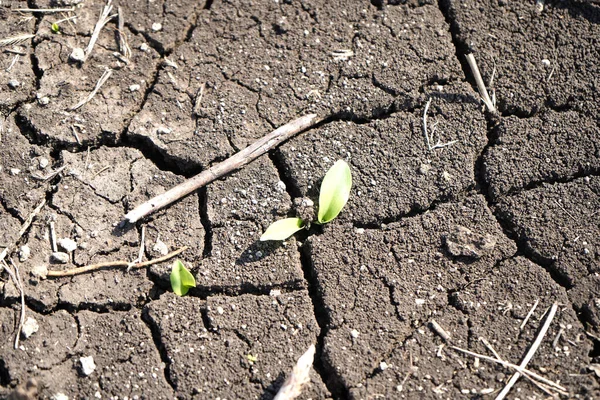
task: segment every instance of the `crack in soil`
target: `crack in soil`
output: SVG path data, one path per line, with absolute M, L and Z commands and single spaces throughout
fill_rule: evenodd
M 144 322 L 151 332 L 154 344 L 159 353 L 161 359 L 165 366 L 163 370 L 163 373 L 166 381 L 174 392 L 177 388 L 177 385 L 172 381 L 170 372 L 172 361 L 169 357 L 166 348 L 164 344 L 161 340 L 160 328 L 155 324 L 151 318 L 148 313 L 147 308 L 143 308 L 141 315 L 141 320 Z

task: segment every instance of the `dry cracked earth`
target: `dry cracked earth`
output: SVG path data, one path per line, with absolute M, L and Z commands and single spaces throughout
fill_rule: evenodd
M 22 277 L 28 321 L 18 349 L 13 348 L 21 308 L 18 289 L 5 271 L 0 276 L 0 398 L 26 391 L 45 399 L 272 399 L 300 355 L 313 343 L 317 348 L 311 380 L 300 398 L 325 399 L 486 399 L 497 395 L 513 374 L 509 368 L 453 350 L 452 345 L 492 357 L 491 347 L 504 359 L 518 365 L 539 332 L 548 308 L 556 302 L 559 309 L 528 369 L 562 385 L 564 398 L 600 398 L 600 115 L 600 5 L 589 1 L 355 0 L 121 1 L 122 28 L 114 17 L 100 32 L 96 44 L 84 64 L 69 58 L 74 48 L 86 48 L 105 2 L 97 0 L 0 1 L 0 36 L 0 245 L 17 244 L 11 257 Z M 119 224 L 124 214 L 151 197 L 221 161 L 277 127 L 310 112 L 325 120 L 250 164 L 132 226 Z M 269 223 L 295 213 L 293 200 L 305 196 L 317 200 L 320 179 L 337 158 L 348 160 L 355 180 L 349 203 L 336 221 L 280 243 L 257 241 Z M 39 271 L 136 258 L 143 239 L 146 260 L 187 245 L 182 256 L 198 283 L 186 298 L 173 295 L 169 282 L 170 262 L 136 270 L 106 269 L 72 277 L 42 279 Z M 498 113 L 484 112 L 465 55 L 472 52 L 497 99 Z M 548 391 L 521 377 L 508 398 L 542 399 Z M 428 147 L 422 124 L 425 108 L 429 100 L 428 123 L 435 128 Z M 74 108 L 92 92 L 107 69 L 113 72 L 87 104 Z M 46 203 L 21 237 L 19 228 L 44 199 Z M 59 240 L 63 257 L 52 256 L 50 225 Z M 118 34 L 126 38 L 130 55 L 119 48 Z M 32 377 L 38 386 L 25 387 Z

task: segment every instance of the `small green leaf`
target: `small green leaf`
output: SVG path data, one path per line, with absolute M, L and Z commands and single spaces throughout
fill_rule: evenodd
M 51 31 L 54 33 L 59 33 L 60 29 L 59 25 L 56 23 L 52 23 L 51 27 Z
M 304 227 L 304 221 L 299 218 L 286 218 L 275 222 L 270 225 L 260 238 L 260 241 L 275 240 L 285 240 L 296 232 L 300 230 Z
M 344 160 L 338 160 L 327 172 L 322 182 L 320 191 L 319 202 L 318 219 L 319 223 L 326 223 L 336 218 L 347 202 L 349 197 L 352 184 L 352 180 L 350 168 Z
M 180 260 L 176 260 L 173 264 L 172 269 L 170 276 L 170 280 L 172 288 L 175 293 L 180 296 L 186 295 L 190 287 L 195 287 L 196 285 L 195 280 L 192 274 L 186 269 L 184 265 Z
M 246 355 L 246 357 L 250 364 L 256 363 L 257 361 L 257 357 L 251 354 L 247 354 L 249 355 Z

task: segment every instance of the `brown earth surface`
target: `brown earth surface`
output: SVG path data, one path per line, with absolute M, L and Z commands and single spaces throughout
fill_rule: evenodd
M 301 399 L 494 399 L 514 374 L 510 368 L 462 353 L 456 347 L 518 365 L 538 335 L 552 304 L 559 308 L 527 369 L 563 386 L 562 398 L 600 399 L 600 7 L 596 1 L 422 0 L 296 0 L 114 1 L 112 15 L 120 8 L 124 26 L 119 30 L 116 16 L 105 25 L 85 63 L 72 60 L 73 49 L 87 47 L 105 2 L 98 0 L 0 1 L 0 246 L 16 245 L 5 259 L 22 277 L 28 335 L 21 334 L 18 349 L 13 348 L 21 311 L 20 291 L 6 271 L 0 272 L 0 399 L 273 399 L 300 356 L 314 343 L 317 347 L 309 384 L 304 387 Z M 246 166 L 133 225 L 120 223 L 124 214 L 150 198 L 229 157 L 277 127 L 311 112 L 324 120 Z M 337 159 L 347 160 L 354 179 L 349 202 L 334 222 L 302 231 L 285 242 L 259 242 L 259 237 L 273 221 L 297 213 L 294 202 L 303 197 L 318 201 L 320 180 Z M 188 245 L 181 256 L 198 283 L 184 298 L 171 293 L 169 261 L 141 269 L 109 268 L 77 276 L 45 279 L 39 273 L 110 261 L 137 259 L 142 244 L 144 261 Z M 484 111 L 464 55 L 472 52 L 497 100 L 498 113 Z M 521 377 L 506 398 L 541 399 L 558 392 Z M 423 115 L 429 100 L 428 124 L 436 129 L 429 147 L 423 132 Z M 45 204 L 21 236 L 18 230 L 44 199 Z M 118 34 L 126 38 L 130 55 L 119 48 Z M 59 255 L 53 254 L 51 230 L 59 240 Z M 97 82 L 109 69 L 111 76 L 97 89 Z M 96 91 L 87 103 L 75 106 Z

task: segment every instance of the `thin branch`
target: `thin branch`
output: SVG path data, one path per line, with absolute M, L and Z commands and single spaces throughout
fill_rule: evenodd
M 148 215 L 182 198 L 196 190 L 225 175 L 246 165 L 271 149 L 297 134 L 311 127 L 320 121 L 315 114 L 308 114 L 284 125 L 245 148 L 224 161 L 208 169 L 172 188 L 166 192 L 151 199 L 140 205 L 125 215 L 124 222 L 134 223 Z
M 80 48 L 75 48 L 70 56 L 70 58 L 81 63 L 84 63 L 90 55 L 102 29 L 110 20 L 117 15 L 109 15 L 113 8 L 112 4 L 112 0 L 108 0 L 106 4 L 103 8 L 102 12 L 95 26 L 91 37 L 87 47 L 84 51 Z
M 478 67 L 473 54 L 467 54 L 466 59 L 475 79 L 478 89 L 480 95 L 482 100 L 487 108 L 489 112 L 495 113 L 496 111 L 495 103 L 490 97 L 487 90 L 482 78 Z
M 58 271 L 49 270 L 46 277 L 58 277 L 73 276 L 94 271 L 101 269 L 113 267 L 121 267 L 137 269 L 142 268 L 168 260 L 185 251 L 189 247 L 184 246 L 162 257 L 147 261 L 133 264 L 127 261 L 119 261 L 105 262 L 82 267 L 74 268 L 68 270 Z
M 70 108 L 69 107 L 69 111 L 74 111 L 81 107 L 90 101 L 97 93 L 103 85 L 110 77 L 112 74 L 112 69 L 106 69 L 96 84 L 96 85 L 92 92 L 85 98 L 75 105 Z
M 544 337 L 547 332 L 554 317 L 558 308 L 558 304 L 554 303 L 550 309 L 548 313 L 546 320 L 534 342 L 520 364 L 520 368 L 524 369 L 532 358 L 542 342 Z M 499 394 L 496 398 L 496 400 L 501 400 L 505 398 L 505 397 L 522 373 L 517 370 L 513 375 L 507 384 L 504 388 Z
M 128 61 L 132 53 L 128 43 L 127 38 L 125 34 L 124 21 L 124 14 L 122 8 L 118 6 L 117 13 L 118 17 L 117 28 L 117 35 L 119 50 L 122 56 Z
M 6 68 L 5 69 L 6 72 L 10 72 L 10 71 L 13 67 L 20 57 L 20 55 L 19 54 L 15 54 L 9 66 Z
M 33 210 L 24 222 L 21 227 L 18 233 L 17 237 L 12 243 L 8 244 L 6 248 L 0 253 L 0 261 L 4 260 L 9 253 L 16 245 L 21 238 L 27 230 L 33 221 L 35 217 L 41 210 L 47 201 L 44 198 L 39 205 Z

